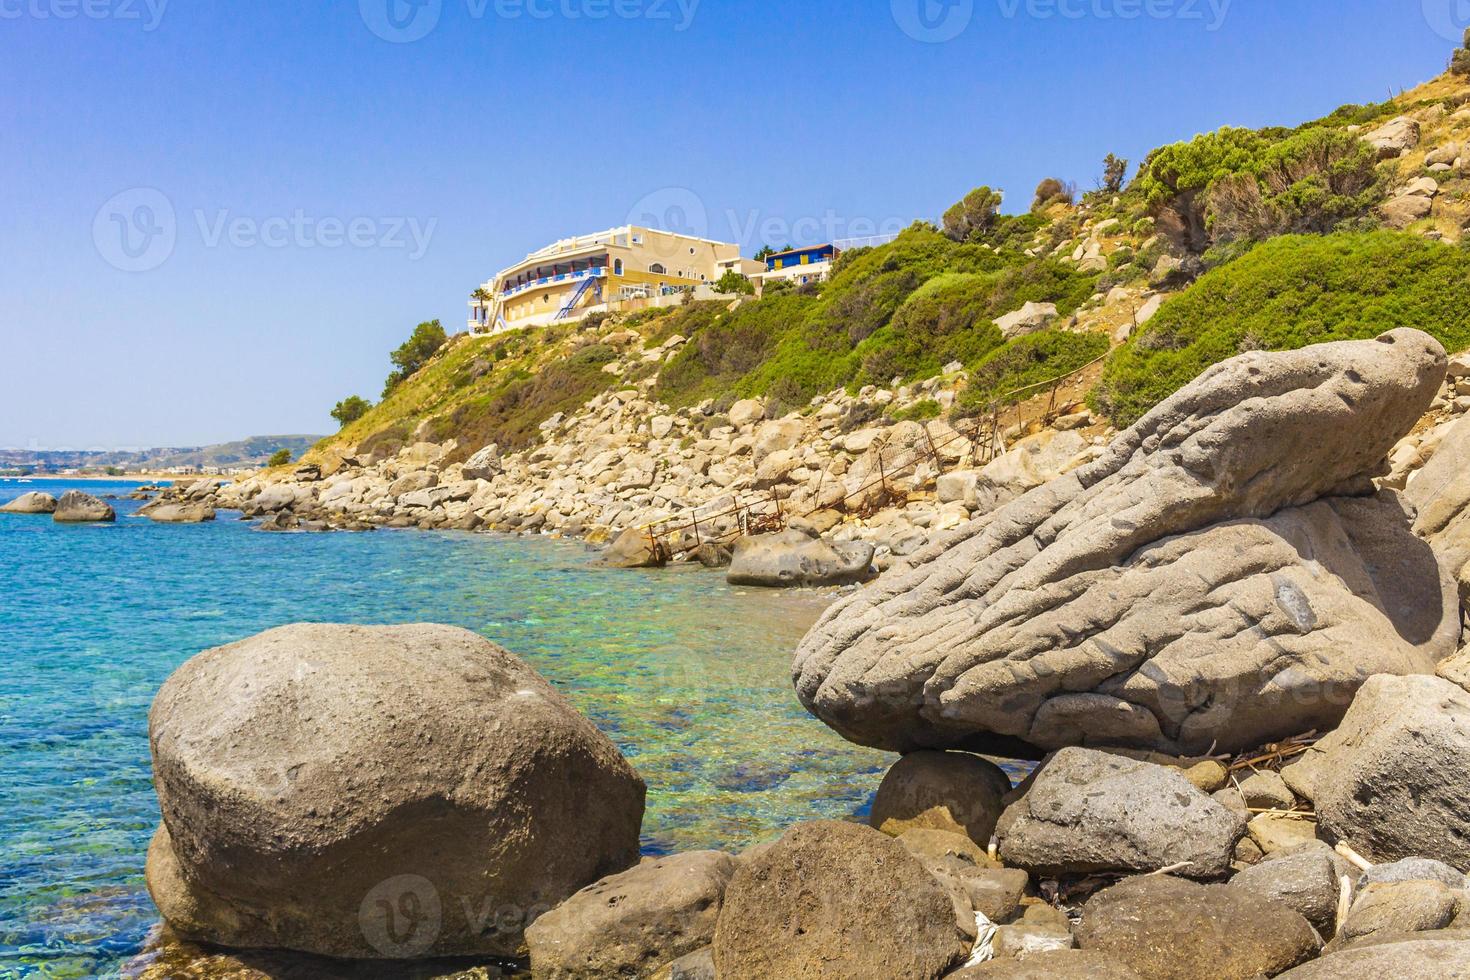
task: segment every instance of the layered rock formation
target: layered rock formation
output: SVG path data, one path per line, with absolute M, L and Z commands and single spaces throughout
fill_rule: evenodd
M 884 748 L 964 747 L 1016 754 L 1080 744 L 1142 747 L 1182 754 L 1238 749 L 1338 722 L 1361 683 L 1373 673 L 1429 673 L 1455 649 L 1459 633 L 1458 601 L 1450 574 L 1410 529 L 1410 516 L 1394 493 L 1366 496 L 1386 454 L 1430 406 L 1446 373 L 1443 348 L 1422 332 L 1399 329 L 1372 341 L 1325 344 L 1287 353 L 1249 353 L 1214 366 L 1120 435 L 1099 458 L 956 530 L 910 560 L 913 567 L 833 606 L 797 651 L 793 672 L 798 696 L 813 713 L 853 741 Z
M 473 954 L 518 955 L 527 922 L 601 876 L 626 869 L 638 860 L 645 785 L 608 739 L 526 664 L 468 631 L 441 626 L 367 627 L 305 625 L 286 627 L 201 654 L 179 667 L 159 692 L 148 719 L 162 822 L 148 856 L 147 884 L 164 918 L 183 938 L 239 948 L 281 948 L 338 957 L 396 959 Z

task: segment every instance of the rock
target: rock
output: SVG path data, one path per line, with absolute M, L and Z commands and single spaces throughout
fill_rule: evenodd
M 727 579 L 731 585 L 770 587 L 810 587 L 844 585 L 861 582 L 870 577 L 874 545 L 859 541 L 837 542 L 811 537 L 800 531 L 789 530 L 782 532 L 742 537 L 735 543 Z
M 1266 770 L 1253 773 L 1240 782 L 1239 788 L 1248 807 L 1255 809 L 1273 809 L 1290 810 L 1295 804 L 1295 797 L 1278 772 Z
M 1464 788 L 1470 781 L 1470 693 L 1441 678 L 1426 676 L 1397 677 L 1382 675 L 1370 678 L 1358 694 L 1340 727 L 1315 744 L 1298 765 L 1316 769 L 1318 774 L 1311 779 L 1319 827 L 1329 840 L 1345 840 L 1368 860 L 1377 863 L 1427 856 L 1457 867 L 1470 867 L 1470 799 Z
M 490 444 L 474 453 L 464 464 L 462 472 L 466 480 L 482 480 L 491 481 L 503 471 L 503 465 L 498 444 Z
M 765 416 L 765 407 L 761 401 L 754 399 L 736 401 L 729 411 L 730 423 L 738 429 L 762 420 Z
M 1421 129 L 1419 123 L 1406 117 L 1398 117 L 1366 134 L 1362 139 L 1377 149 L 1380 160 L 1394 158 L 1418 146 L 1421 136 Z
M 610 567 L 626 569 L 661 567 L 666 564 L 668 556 L 660 543 L 645 530 L 637 528 L 628 528 L 615 539 L 602 554 L 600 561 Z
M 1408 858 L 1399 861 L 1375 865 L 1361 875 L 1358 881 L 1358 888 L 1365 888 L 1370 885 L 1410 881 L 1436 881 L 1455 889 L 1463 889 L 1470 885 L 1465 875 L 1441 861 L 1422 858 Z
M 1106 952 L 1149 980 L 1248 980 L 1258 975 L 1274 976 L 1316 955 L 1321 943 L 1309 923 L 1285 904 L 1230 885 L 1201 885 L 1165 875 L 1130 878 L 1098 893 L 1086 903 L 1077 936 L 1080 948 Z
M 1186 286 L 1200 275 L 1203 270 L 1202 262 L 1194 257 L 1182 258 L 1170 255 L 1165 255 L 1160 257 L 1150 275 L 1150 285 L 1157 289 L 1173 290 Z
M 1293 849 L 1316 840 L 1315 825 L 1308 820 L 1279 813 L 1269 812 L 1252 815 L 1247 826 L 1247 832 L 1263 853 L 1268 855 Z
M 1034 953 L 1022 960 L 996 959 L 949 974 L 945 980 L 1144 980 L 1141 976 L 1109 954 L 1093 950 L 1069 949 Z
M 1333 954 L 1281 974 L 1279 980 L 1441 980 L 1470 977 L 1470 941 L 1453 941 L 1419 940 L 1359 948 Z
M 1397 330 L 1375 341 L 1326 344 L 1283 353 L 1252 352 L 1214 366 L 1115 439 L 1103 456 L 946 535 L 907 561 L 911 566 L 837 602 L 801 642 L 792 669 L 798 697 L 811 712 L 852 741 L 883 749 L 960 748 L 1016 757 L 1077 744 L 1146 748 L 1179 755 L 1242 751 L 1289 735 L 1335 726 L 1362 679 L 1375 673 L 1430 673 L 1458 644 L 1459 616 L 1455 588 L 1429 548 L 1413 537 L 1403 503 L 1389 491 L 1368 499 L 1331 495 L 1363 480 L 1430 406 L 1444 377 L 1444 355 L 1437 342 L 1416 330 Z
M 32 491 L 25 493 L 0 507 L 0 513 L 6 513 L 32 515 L 39 514 L 52 514 L 56 511 L 58 503 L 56 498 L 50 494 Z
M 726 888 L 737 867 L 731 855 L 703 850 L 649 861 L 588 886 L 540 917 L 525 930 L 534 977 L 560 980 L 645 976 L 658 967 L 710 945 Z
M 936 481 L 936 498 L 941 503 L 959 502 L 973 508 L 976 504 L 979 474 L 971 469 L 941 474 Z
M 167 503 L 147 508 L 146 516 L 151 520 L 158 523 L 190 524 L 214 521 L 217 517 L 214 508 L 204 504 L 174 504 Z
M 717 980 L 714 965 L 712 947 L 706 947 L 678 959 L 656 974 L 653 980 Z
M 1341 885 L 1334 863 L 1327 849 L 1306 848 L 1263 861 L 1236 874 L 1230 881 L 1231 886 L 1280 902 L 1304 917 L 1322 936 L 1330 936 L 1334 930 Z
M 726 900 L 716 928 L 714 958 L 718 976 L 737 978 L 883 977 L 922 980 L 940 977 L 967 954 L 968 947 L 957 927 L 949 894 L 898 841 L 861 825 L 833 822 L 799 824 L 765 850 L 743 861 L 726 891 Z
M 1056 305 L 1052 303 L 1027 302 L 1018 310 L 995 319 L 994 323 L 1000 329 L 1003 336 L 1007 340 L 1033 333 L 1044 329 L 1057 319 L 1058 313 Z
M 673 430 L 675 421 L 673 417 L 665 415 L 660 415 L 652 418 L 649 423 L 651 436 L 656 439 L 663 439 L 668 437 Z
M 440 626 L 365 627 L 297 624 L 201 653 L 180 667 L 161 688 L 148 718 L 155 780 L 163 821 L 148 854 L 147 885 L 165 920 L 185 938 L 237 948 L 281 948 L 344 958 L 402 959 L 450 955 L 519 955 L 525 924 L 587 884 L 637 862 L 645 787 L 614 745 L 533 670 L 511 654 L 468 631 Z
M 752 450 L 754 463 L 759 467 L 765 459 L 775 453 L 790 451 L 797 447 L 805 431 L 804 423 L 799 419 L 784 419 L 763 423 L 756 431 Z
M 1179 771 L 1087 749 L 1071 748 L 1059 752 L 1039 769 L 1025 794 L 1005 810 L 997 829 L 1000 854 L 1005 863 L 1044 876 L 1113 871 L 1152 871 L 1188 862 L 1180 874 L 1202 878 L 1221 876 L 1229 870 L 1233 850 L 1244 829 L 1240 818 L 1188 782 Z
M 101 523 L 114 522 L 116 518 L 115 511 L 110 505 L 96 497 L 77 490 L 68 490 L 60 498 L 52 515 L 54 521 L 60 523 Z
M 1470 516 L 1470 418 L 1464 418 L 1450 426 L 1429 460 L 1409 483 L 1405 495 L 1418 512 L 1413 526 L 1416 533 L 1429 542 L 1456 579 L 1463 608 L 1470 608 Z M 1470 372 L 1470 358 L 1460 358 L 1451 370 Z
M 1389 227 L 1400 230 L 1406 229 L 1415 223 L 1430 216 L 1433 210 L 1433 202 L 1431 198 L 1414 195 L 1407 195 L 1390 199 L 1379 206 L 1379 210 L 1385 222 Z
M 1419 177 L 1409 182 L 1400 192 L 1398 196 L 1418 196 L 1428 198 L 1433 198 L 1439 194 L 1439 184 L 1435 179 L 1428 177 Z
M 1325 952 L 1334 952 L 1376 935 L 1419 932 L 1447 928 L 1455 918 L 1460 905 L 1456 895 L 1446 884 L 1435 881 L 1403 881 L 1370 885 L 1355 898 L 1348 915 Z
M 1156 294 L 1148 299 L 1135 313 L 1134 320 L 1137 325 L 1141 326 L 1149 322 L 1158 312 L 1169 297 L 1163 294 Z
M 964 835 L 983 848 L 987 847 L 1003 808 L 1002 799 L 1012 789 L 1009 777 L 994 763 L 975 755 L 943 752 L 916 752 L 903 757 L 889 769 L 880 785 L 872 806 L 869 822 L 874 827 L 895 837 L 912 828 L 938 829 Z
M 1022 870 L 997 868 L 989 859 L 984 848 L 961 834 L 929 829 L 911 829 L 900 835 L 897 840 L 948 890 L 954 907 L 957 928 L 971 943 L 976 937 L 976 911 L 982 912 L 993 922 L 1007 921 L 1015 915 L 1029 882 L 1029 876 Z

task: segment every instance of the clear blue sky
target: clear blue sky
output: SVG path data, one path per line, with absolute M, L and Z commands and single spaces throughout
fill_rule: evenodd
M 1440 72 L 1470 6 L 1460 0 L 844 0 L 261 0 L 0 0 L 0 366 L 0 446 L 111 447 L 208 443 L 261 433 L 330 431 L 329 407 L 345 394 L 378 395 L 391 348 L 424 318 L 463 330 L 468 292 L 500 267 L 554 238 L 623 224 L 631 215 L 672 213 L 711 235 L 759 246 L 763 227 L 777 239 L 856 235 L 887 222 L 933 217 L 976 184 L 999 185 L 1020 208 L 1039 179 L 1052 174 L 1091 187 L 1109 150 L 1136 160 L 1152 147 L 1223 124 L 1298 123 L 1348 102 L 1377 101 Z

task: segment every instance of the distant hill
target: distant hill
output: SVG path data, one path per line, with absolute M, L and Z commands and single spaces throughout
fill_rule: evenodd
M 134 451 L 89 451 L 0 449 L 0 468 L 27 468 L 42 470 L 121 468 L 132 471 L 143 470 L 156 471 L 179 467 L 205 468 L 216 467 L 227 469 L 262 466 L 276 450 L 285 448 L 297 459 L 322 436 L 297 434 L 252 436 L 241 440 L 201 447 L 165 447 Z

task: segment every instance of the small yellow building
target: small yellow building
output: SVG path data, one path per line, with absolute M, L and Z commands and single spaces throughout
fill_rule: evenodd
M 491 333 L 558 322 L 573 322 L 599 311 L 618 312 L 679 303 L 687 291 L 712 295 L 711 285 L 730 269 L 748 276 L 764 267 L 740 256 L 739 246 L 645 227 L 626 226 L 595 234 L 561 240 L 532 253 L 482 285 L 471 300 L 469 327 L 472 333 Z

